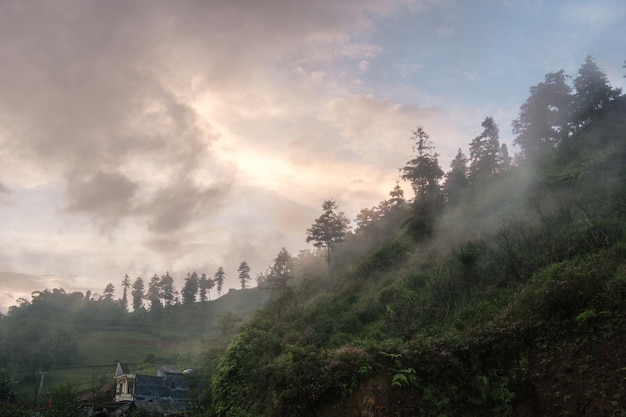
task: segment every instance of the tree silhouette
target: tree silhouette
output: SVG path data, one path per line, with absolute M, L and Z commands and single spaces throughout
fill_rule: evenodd
M 404 167 L 400 168 L 401 178 L 411 183 L 415 196 L 409 218 L 407 222 L 408 232 L 415 240 L 431 236 L 435 216 L 439 211 L 443 203 L 443 196 L 439 182 L 444 174 L 438 162 L 438 156 L 428 135 L 421 126 L 412 131 L 412 138 L 415 142 L 413 149 L 416 154 Z
M 198 283 L 199 289 L 199 293 L 200 301 L 203 302 L 207 301 L 207 295 L 209 295 L 209 300 L 210 298 L 210 294 L 208 294 L 209 291 L 212 286 L 209 281 L 213 282 L 212 281 L 211 279 L 207 278 L 207 274 L 203 273 L 200 278 Z
M 416 154 L 414 158 L 407 162 L 405 166 L 400 169 L 402 179 L 410 182 L 416 197 L 421 196 L 430 196 L 440 193 L 439 181 L 443 176 L 443 172 L 439 165 L 438 160 L 439 154 L 434 151 L 434 147 L 427 134 L 421 126 L 418 126 L 412 133 L 411 139 L 415 142 L 413 149 Z
M 589 54 L 578 71 L 578 75 L 574 80 L 574 87 L 576 91 L 573 98 L 572 111 L 572 122 L 577 129 L 587 124 L 590 119 L 598 114 L 604 109 L 622 93 L 620 88 L 613 89 L 610 84 L 606 75 L 594 61 Z
M 293 267 L 293 259 L 289 252 L 283 246 L 273 261 L 266 278 L 266 283 L 268 288 L 273 289 L 286 289 L 288 280 L 291 278 L 291 274 Z
M 460 148 L 459 148 L 455 157 L 450 164 L 450 170 L 446 173 L 444 187 L 444 193 L 447 200 L 452 203 L 456 203 L 462 199 L 469 185 L 468 173 L 467 158 Z
M 516 136 L 513 143 L 521 147 L 521 157 L 527 160 L 535 162 L 541 162 L 547 153 L 555 147 L 563 137 L 567 136 L 569 112 L 571 104 L 571 88 L 567 85 L 565 72 L 561 70 L 557 72 L 546 74 L 544 82 L 530 88 L 530 96 L 520 108 L 519 117 L 512 122 L 513 132 Z
M 405 202 L 403 189 L 400 186 L 398 182 L 396 182 L 396 184 L 392 191 L 390 191 L 389 195 L 390 197 L 389 202 L 392 207 L 401 207 L 403 206 Z
M 123 295 L 120 304 L 124 311 L 127 311 L 128 307 L 128 300 L 127 291 L 130 286 L 131 286 L 131 282 L 129 276 L 126 274 L 121 284 L 122 284 L 123 290 Z
M 188 273 L 186 280 L 185 278 L 185 283 L 181 292 L 182 296 L 182 301 L 184 305 L 193 304 L 196 300 L 196 294 L 198 293 L 199 285 L 199 281 L 197 273 L 195 271 L 190 274 Z
M 241 289 L 246 289 L 251 278 L 250 277 L 250 268 L 245 260 L 240 265 L 238 269 L 239 274 L 239 278 L 241 285 Z
M 135 279 L 135 281 L 133 282 L 131 294 L 133 299 L 133 311 L 137 311 L 143 306 L 144 290 L 144 281 L 140 276 Z
M 148 300 L 150 304 L 150 310 L 154 310 L 156 308 L 163 307 L 160 301 L 161 293 L 161 281 L 157 274 L 154 274 L 151 279 L 148 285 L 148 289 L 145 295 L 146 300 Z
M 101 298 L 103 300 L 112 302 L 114 298 L 114 293 L 115 289 L 113 283 L 108 283 L 103 292 L 103 294 Z
M 219 267 L 217 271 L 214 276 L 214 281 L 217 287 L 218 299 L 221 295 L 222 289 L 225 278 L 225 273 L 223 267 Z
M 174 286 L 174 282 L 172 278 L 167 270 L 166 274 L 161 277 L 160 283 L 161 295 L 164 301 L 166 306 L 170 306 L 174 304 L 176 299 L 177 293 Z
M 500 145 L 499 140 L 499 128 L 492 117 L 488 117 L 480 124 L 484 129 L 482 133 L 471 141 L 470 146 L 470 162 L 469 173 L 471 182 L 476 183 L 494 176 L 498 172 L 499 164 Z
M 312 226 L 306 230 L 307 235 L 306 242 L 314 242 L 313 245 L 318 248 L 326 248 L 327 260 L 329 270 L 331 265 L 331 252 L 334 245 L 344 240 L 346 234 L 349 230 L 349 220 L 342 211 L 339 211 L 339 206 L 333 199 L 323 201 L 322 208 L 324 212 L 319 218 L 317 218 Z

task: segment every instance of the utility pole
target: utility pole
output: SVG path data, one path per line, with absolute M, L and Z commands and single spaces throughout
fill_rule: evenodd
M 39 372 L 41 375 L 40 382 L 38 391 L 37 396 L 36 404 L 38 408 L 40 405 L 40 398 L 43 387 L 44 379 L 44 377 L 47 372 L 43 372 L 41 371 Z

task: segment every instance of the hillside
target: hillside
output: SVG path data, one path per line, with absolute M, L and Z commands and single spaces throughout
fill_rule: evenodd
M 14 383 L 13 389 L 22 403 L 33 403 L 39 392 L 43 394 L 57 386 L 70 385 L 78 392 L 91 391 L 96 398 L 109 402 L 112 397 L 111 392 L 100 392 L 101 387 L 111 382 L 118 361 L 126 362 L 137 372 L 152 375 L 159 364 L 184 369 L 202 366 L 204 353 L 211 347 L 222 349 L 239 327 L 267 302 L 270 293 L 258 289 L 232 290 L 216 300 L 188 305 L 177 305 L 164 308 L 159 317 L 152 316 L 145 310 L 132 313 L 122 313 L 117 304 L 98 301 L 87 301 L 82 297 L 56 289 L 42 292 L 32 303 L 22 305 L 1 321 L 0 334 L 3 342 L 0 356 L 2 368 L 9 369 Z
M 219 416 L 469 416 L 473 415 L 520 416 L 617 416 L 626 414 L 626 400 L 623 396 L 626 366 L 624 304 L 626 289 L 626 101 L 622 96 L 609 108 L 595 114 L 557 145 L 543 150 L 532 163 L 520 163 L 501 174 L 470 188 L 458 203 L 445 205 L 435 214 L 429 231 L 423 227 L 424 211 L 417 218 L 418 200 L 405 211 L 409 221 L 376 246 L 337 249 L 332 271 L 300 270 L 293 285 L 242 329 L 221 358 L 211 376 L 214 413 Z

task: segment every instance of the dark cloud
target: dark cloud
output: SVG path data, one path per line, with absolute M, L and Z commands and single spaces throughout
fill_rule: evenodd
M 181 244 L 180 239 L 171 238 L 163 237 L 154 237 L 144 242 L 145 247 L 154 252 L 176 256 L 180 251 Z
M 132 213 L 136 204 L 133 200 L 138 188 L 137 183 L 118 173 L 107 173 L 100 171 L 85 178 L 69 178 L 67 190 L 67 209 L 71 212 L 85 213 L 107 224 L 118 220 Z
M 216 187 L 202 188 L 190 183 L 186 182 L 161 190 L 150 203 L 151 211 L 150 209 L 151 218 L 148 225 L 151 231 L 161 234 L 166 234 L 184 228 L 195 219 L 204 217 L 215 212 L 223 203 L 227 188 L 218 186 Z
M 114 226 L 131 214 L 152 217 L 153 231 L 167 230 L 187 224 L 186 214 L 204 215 L 198 208 L 216 188 L 204 189 L 193 181 L 195 177 L 220 174 L 217 164 L 210 173 L 201 166 L 210 155 L 211 144 L 216 138 L 207 122 L 202 122 L 175 85 L 177 66 L 184 68 L 182 63 L 168 61 L 167 50 L 176 39 L 167 29 L 171 22 L 190 16 L 176 15 L 166 4 L 157 2 L 150 8 L 147 3 L 80 1 L 64 1 L 39 5 L 8 1 L 0 5 L 0 38 L 12 40 L 0 44 L 0 87 L 3 93 L 0 103 L 0 122 L 7 131 L 6 145 L 12 153 L 35 169 L 46 171 L 51 178 L 60 177 L 66 180 L 67 209 L 71 212 L 85 214 L 101 226 Z M 176 223 L 162 206 L 178 207 L 172 202 L 151 205 L 136 199 L 137 195 L 179 195 L 175 188 L 187 190 L 181 218 Z M 181 182 L 182 178 L 191 180 L 190 186 Z M 158 183 L 153 182 L 156 175 L 163 177 Z M 193 197 L 199 198 L 200 202 L 189 201 Z
M 49 286 L 52 284 L 57 288 L 68 288 L 71 279 L 57 277 L 52 279 L 48 276 L 20 273 L 4 271 L 0 271 L 0 283 L 3 285 L 0 288 L 0 313 L 4 313 L 11 306 L 17 305 L 17 298 L 24 298 L 29 301 L 31 300 L 31 294 L 35 291 L 42 291 L 46 289 L 53 289 Z

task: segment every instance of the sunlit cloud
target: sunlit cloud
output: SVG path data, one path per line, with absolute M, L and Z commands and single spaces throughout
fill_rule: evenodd
M 0 271 L 26 277 L 24 283 L 42 288 L 61 285 L 101 291 L 108 282 L 118 282 L 124 274 L 148 276 L 170 270 L 179 282 L 191 269 L 211 273 L 221 265 L 236 285 L 236 266 L 245 258 L 255 271 L 263 270 L 283 245 L 295 252 L 306 246 L 303 235 L 325 198 L 336 198 L 350 217 L 385 198 L 398 178 L 398 170 L 411 156 L 410 130 L 421 124 L 431 135 L 445 168 L 459 147 L 466 148 L 485 116 L 494 115 L 504 133 L 531 86 L 542 80 L 537 68 L 553 71 L 558 56 L 571 69 L 588 53 L 606 57 L 626 48 L 624 36 L 603 37 L 605 24 L 615 25 L 625 8 L 618 1 L 559 3 L 558 7 L 538 1 L 468 4 L 454 0 L 325 0 L 317 2 L 271 1 L 126 1 L 64 0 L 37 4 L 11 0 L 0 3 L 0 38 L 10 41 L 0 43 L 0 226 Z M 569 40 L 585 38 L 579 25 L 593 25 L 595 37 L 578 50 Z M 620 76 L 623 59 L 611 64 L 610 74 Z M 538 27 L 554 42 L 539 42 Z M 12 295 L 18 294 L 17 280 L 10 281 Z M 532 35 L 533 45 L 522 43 Z

